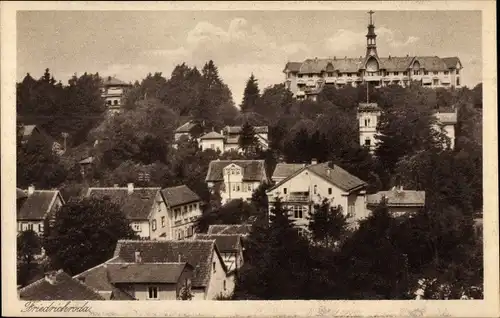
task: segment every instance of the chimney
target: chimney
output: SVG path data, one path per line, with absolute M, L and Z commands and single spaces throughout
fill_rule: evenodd
M 134 191 L 134 184 L 132 183 L 128 183 L 128 194 L 132 194 Z
M 141 253 L 140 251 L 136 250 L 135 253 L 135 263 L 140 263 L 142 262 Z
M 32 195 L 33 194 L 35 190 L 35 186 L 34 185 L 30 185 L 28 188 L 28 196 Z
M 318 163 L 316 158 L 312 158 L 311 161 L 311 165 L 314 165 Z
M 331 173 L 331 168 L 328 167 L 326 171 L 327 172 L 327 176 L 330 177 Z
M 45 277 L 44 277 L 47 282 L 52 285 L 55 285 L 57 281 L 56 274 L 57 276 L 57 272 L 56 271 L 53 271 L 45 273 Z

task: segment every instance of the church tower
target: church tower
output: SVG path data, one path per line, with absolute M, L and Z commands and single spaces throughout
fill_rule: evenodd
M 366 36 L 367 40 L 367 45 L 366 58 L 370 57 L 371 56 L 378 58 L 378 56 L 376 46 L 376 39 L 377 35 L 375 33 L 375 27 L 373 23 L 372 14 L 373 16 L 374 11 L 369 11 L 370 19 L 368 27 L 368 32 Z

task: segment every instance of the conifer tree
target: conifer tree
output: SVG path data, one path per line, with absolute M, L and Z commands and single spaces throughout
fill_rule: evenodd
M 252 112 L 256 110 L 256 107 L 260 97 L 260 93 L 257 81 L 252 73 L 250 77 L 247 82 L 244 92 L 243 99 L 242 103 L 240 107 L 241 112 Z
M 258 145 L 258 141 L 256 136 L 254 127 L 252 126 L 247 122 L 245 122 L 242 127 L 238 143 L 239 143 L 239 146 L 247 156 L 249 152 L 255 152 L 256 148 Z

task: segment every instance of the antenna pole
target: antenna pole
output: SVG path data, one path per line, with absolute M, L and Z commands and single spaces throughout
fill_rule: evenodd
M 369 102 L 369 83 L 370 82 L 366 81 L 367 87 L 366 93 L 367 99 L 366 99 L 367 101 L 367 105 Z

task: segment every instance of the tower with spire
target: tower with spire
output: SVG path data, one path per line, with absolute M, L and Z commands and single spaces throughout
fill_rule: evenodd
M 367 13 L 370 15 L 370 19 L 368 27 L 368 32 L 366 36 L 367 40 L 367 48 L 366 55 L 367 59 L 370 56 L 378 57 L 376 45 L 376 38 L 377 36 L 375 32 L 375 27 L 373 23 L 373 15 L 374 11 L 371 10 Z

